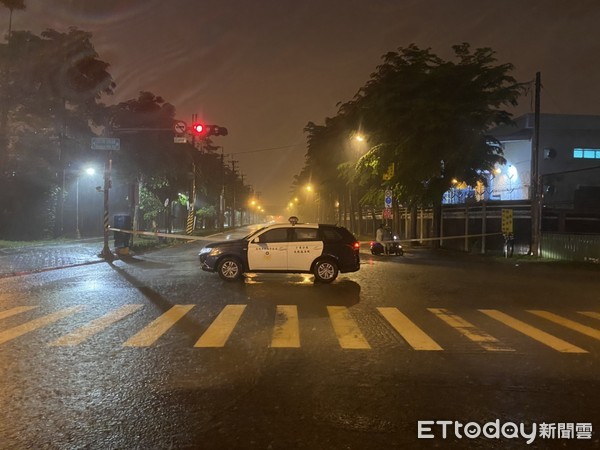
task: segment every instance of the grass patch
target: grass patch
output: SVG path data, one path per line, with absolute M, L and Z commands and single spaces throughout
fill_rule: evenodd
M 182 241 L 177 239 L 161 238 L 146 236 L 136 236 L 133 241 L 133 243 L 130 248 L 133 252 L 138 253 L 142 253 L 146 251 L 155 250 L 170 247 L 176 245 Z

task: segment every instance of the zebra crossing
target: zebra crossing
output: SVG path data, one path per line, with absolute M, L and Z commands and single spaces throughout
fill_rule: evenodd
M 368 335 L 361 327 L 358 320 L 362 314 L 376 314 L 386 328 L 403 340 L 408 350 L 421 351 L 448 351 L 448 345 L 440 342 L 431 334 L 441 327 L 459 340 L 469 343 L 485 352 L 519 352 L 517 337 L 558 352 L 580 354 L 593 353 L 599 349 L 600 331 L 596 326 L 596 321 L 600 321 L 600 313 L 593 311 L 568 311 L 566 317 L 555 312 L 536 309 L 529 309 L 509 313 L 495 309 L 475 309 L 467 311 L 471 320 L 446 308 L 425 308 L 418 314 L 413 311 L 409 315 L 395 307 L 377 307 L 370 311 L 359 311 L 343 306 L 324 306 L 327 318 L 325 326 L 331 332 L 341 349 L 354 350 L 371 350 L 375 347 L 369 342 Z M 14 321 L 26 313 L 30 315 L 37 313 L 38 306 L 17 306 L 0 312 L 0 346 L 86 311 L 84 305 L 76 305 L 47 314 L 40 314 L 36 317 L 14 326 L 3 327 L 2 323 L 9 318 Z M 147 307 L 142 304 L 126 304 L 110 311 L 69 332 L 46 342 L 49 347 L 64 347 L 77 346 L 102 333 L 109 333 L 118 323 L 139 313 Z M 206 329 L 200 331 L 193 348 L 221 348 L 231 344 L 230 339 L 232 334 L 241 324 L 248 304 L 230 304 L 225 306 L 211 321 Z M 194 310 L 195 304 L 175 304 L 133 334 L 120 345 L 124 347 L 140 348 L 153 346 L 175 328 L 177 323 Z M 300 348 L 304 340 L 301 330 L 300 305 L 275 305 L 275 318 L 265 325 L 270 331 L 269 348 Z M 427 330 L 415 320 L 420 313 L 439 319 L 434 330 Z M 515 335 L 508 343 L 494 335 L 499 326 L 503 334 Z M 494 331 L 485 330 L 479 323 L 486 321 L 482 318 L 492 319 Z M 577 345 L 569 341 L 574 335 L 579 336 Z M 557 334 L 557 329 L 565 331 L 566 337 Z

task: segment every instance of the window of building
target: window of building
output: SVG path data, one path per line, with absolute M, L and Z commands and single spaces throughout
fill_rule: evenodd
M 600 159 L 600 149 L 580 148 L 574 148 L 573 151 L 573 158 L 576 159 Z

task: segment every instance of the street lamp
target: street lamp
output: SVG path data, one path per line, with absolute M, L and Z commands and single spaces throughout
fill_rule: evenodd
M 81 173 L 82 172 L 78 170 L 76 180 L 76 228 L 75 233 L 76 235 L 76 239 L 80 239 L 81 235 L 79 227 L 79 184 Z M 85 169 L 84 168 L 83 173 L 89 176 L 93 176 L 95 174 L 95 170 L 93 167 L 89 167 Z

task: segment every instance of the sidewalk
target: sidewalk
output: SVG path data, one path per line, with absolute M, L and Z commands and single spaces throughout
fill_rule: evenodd
M 102 238 L 87 239 L 68 241 L 57 243 L 36 244 L 22 247 L 0 248 L 0 278 L 13 276 L 65 267 L 96 263 L 105 260 L 98 256 L 103 246 Z

